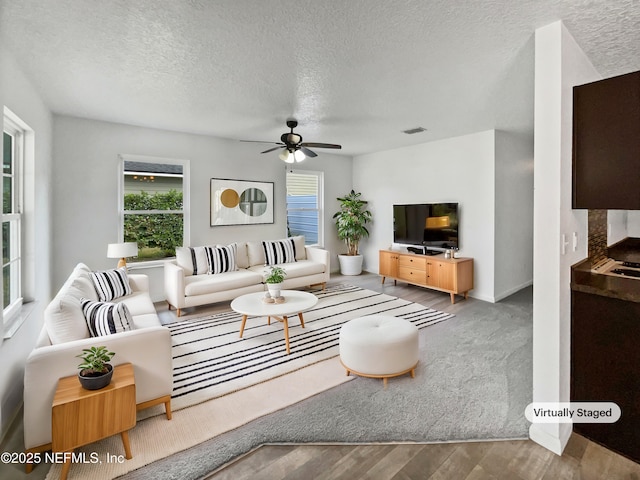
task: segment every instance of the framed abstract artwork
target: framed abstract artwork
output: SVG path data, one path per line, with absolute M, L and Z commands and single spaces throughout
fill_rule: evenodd
M 210 184 L 210 226 L 266 224 L 274 223 L 274 210 L 273 206 L 274 194 L 274 183 L 228 179 L 212 178 Z

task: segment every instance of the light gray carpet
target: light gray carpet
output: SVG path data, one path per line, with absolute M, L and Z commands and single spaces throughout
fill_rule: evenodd
M 460 312 L 453 306 L 454 318 L 420 331 L 421 356 L 414 380 L 407 376 L 390 379 L 388 389 L 383 391 L 381 380 L 359 378 L 267 416 L 187 450 L 120 477 L 124 479 L 196 479 L 212 471 L 238 456 L 264 443 L 296 443 L 319 442 L 355 443 L 362 442 L 426 442 L 518 438 L 527 438 L 528 424 L 524 416 L 524 408 L 531 402 L 532 368 L 532 289 L 528 288 L 497 304 L 468 299 Z

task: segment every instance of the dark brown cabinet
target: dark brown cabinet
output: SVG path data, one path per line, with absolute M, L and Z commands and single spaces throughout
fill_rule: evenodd
M 571 402 L 615 402 L 621 409 L 621 418 L 615 423 L 576 423 L 572 426 L 574 431 L 606 447 L 616 451 L 640 463 L 640 303 L 581 292 L 572 291 L 571 360 Z M 629 282 L 639 282 L 630 278 Z
M 573 174 L 572 207 L 579 209 L 640 209 L 640 71 L 574 87 L 573 92 Z

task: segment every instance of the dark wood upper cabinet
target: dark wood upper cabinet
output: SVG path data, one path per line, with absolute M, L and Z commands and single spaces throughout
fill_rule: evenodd
M 572 207 L 578 209 L 603 209 L 640 210 L 640 71 L 574 87 L 573 92 L 573 170 Z

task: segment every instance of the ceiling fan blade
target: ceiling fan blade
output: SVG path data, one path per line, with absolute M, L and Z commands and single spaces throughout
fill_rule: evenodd
M 309 149 L 303 146 L 301 146 L 300 149 L 307 157 L 316 157 L 317 155 L 316 153 Z
M 283 148 L 282 146 L 278 146 L 274 147 L 259 153 L 267 153 Z
M 241 142 L 258 143 L 269 144 L 284 145 L 283 143 L 279 142 L 260 141 L 244 140 L 238 140 Z
M 300 146 L 310 147 L 317 148 L 319 148 L 342 149 L 341 145 L 324 143 L 306 142 L 300 144 Z

